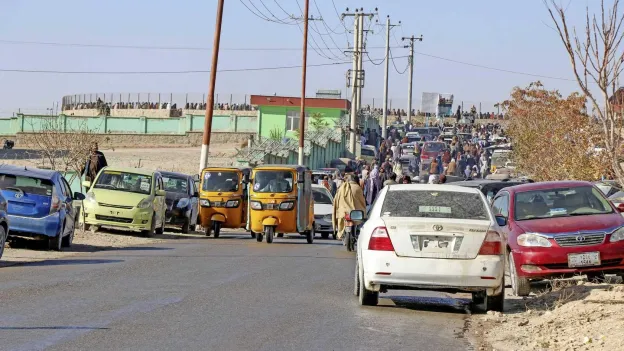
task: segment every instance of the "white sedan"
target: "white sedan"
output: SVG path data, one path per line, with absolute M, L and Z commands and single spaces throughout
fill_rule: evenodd
M 477 189 L 448 185 L 401 184 L 384 187 L 369 213 L 358 238 L 356 264 L 354 278 L 354 291 L 362 305 L 377 305 L 380 292 L 394 289 L 401 290 L 431 290 L 449 292 L 471 292 L 475 304 L 485 303 L 486 310 L 502 311 L 504 302 L 504 289 L 505 243 L 493 214 L 484 195 Z M 361 219 L 361 211 L 351 211 L 351 219 Z

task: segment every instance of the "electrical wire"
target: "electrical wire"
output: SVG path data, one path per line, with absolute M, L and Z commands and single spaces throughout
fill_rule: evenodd
M 327 54 L 324 53 L 320 46 L 315 39 L 313 32 L 308 32 L 309 39 L 311 40 L 310 46 L 316 54 L 320 56 L 329 60 L 343 60 L 332 52 L 324 41 L 326 47 L 329 52 L 333 57 L 331 57 Z M 303 18 L 304 12 L 298 0 L 296 1 Z M 304 32 L 300 25 L 297 26 L 302 34 L 304 34 Z
M 372 59 L 370 57 L 368 53 L 369 52 L 365 52 L 367 57 L 369 61 L 370 62 L 374 65 L 380 65 L 384 63 L 386 59 L 385 57 L 378 63 L 377 63 Z
M 50 70 L 38 70 L 16 69 L 0 69 L 0 72 L 17 73 L 54 74 L 73 74 L 80 75 L 84 74 L 103 75 L 139 75 L 162 74 L 183 74 L 210 73 L 210 70 L 194 70 L 172 71 L 72 71 Z M 267 71 L 287 69 L 301 68 L 303 65 L 292 65 L 290 66 L 262 67 L 248 68 L 219 69 L 217 73 L 236 72 L 263 71 Z M 336 62 L 313 64 L 308 64 L 307 68 L 320 67 L 352 64 L 352 61 L 343 61 L 341 62 Z
M 257 12 L 253 11 L 243 0 L 239 0 L 242 5 L 253 14 L 257 17 L 269 22 L 277 23 L 279 24 L 294 25 L 297 23 L 289 23 L 279 19 L 275 20 L 272 19 L 267 16 L 255 6 L 251 0 L 249 2 L 251 6 L 255 8 Z
M 259 0 L 262 5 L 269 13 L 273 18 L 281 23 L 289 25 L 295 25 L 298 20 L 289 16 L 290 17 L 286 17 L 291 20 L 290 22 L 286 22 L 286 20 L 279 19 L 266 5 L 263 0 Z M 248 1 L 251 3 L 251 0 Z
M 389 52 L 390 58 L 396 72 L 401 75 L 406 73 L 406 72 L 409 67 L 409 59 L 408 62 L 405 69 L 401 73 L 398 69 L 395 62 L 395 58 L 392 56 L 392 52 L 390 49 Z M 409 55 L 407 56 L 402 56 L 405 57 L 409 57 Z M 396 57 L 399 58 L 401 57 Z

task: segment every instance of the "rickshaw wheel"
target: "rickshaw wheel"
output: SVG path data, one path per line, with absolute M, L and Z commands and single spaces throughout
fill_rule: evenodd
M 216 222 L 213 222 L 213 226 L 214 236 L 215 238 L 219 238 L 221 226 L 221 224 L 222 223 L 214 221 Z
M 262 242 L 263 240 L 263 233 L 256 233 L 256 238 L 257 242 Z
M 312 244 L 314 240 L 315 235 L 315 231 L 314 224 L 313 222 L 311 230 L 307 231 L 306 232 L 306 239 L 308 244 Z
M 208 237 L 210 237 L 212 233 L 212 224 L 211 224 L 205 227 L 205 235 Z
M 264 227 L 266 238 L 267 243 L 272 243 L 274 238 L 274 234 L 275 228 L 271 226 Z
M 251 238 L 256 238 L 256 233 L 255 233 L 252 231 L 250 231 Z

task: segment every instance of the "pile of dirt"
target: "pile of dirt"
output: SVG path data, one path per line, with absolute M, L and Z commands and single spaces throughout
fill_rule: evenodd
M 489 347 L 481 347 L 481 349 L 508 350 L 624 350 L 624 284 L 588 283 L 581 281 L 565 281 L 565 283 L 553 284 L 551 291 L 523 299 L 508 299 L 505 314 L 490 311 L 484 316 L 474 316 L 472 324 L 474 333 L 483 339 Z

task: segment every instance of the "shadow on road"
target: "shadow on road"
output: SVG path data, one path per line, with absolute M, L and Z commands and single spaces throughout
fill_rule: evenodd
M 421 311 L 448 313 L 460 313 L 465 314 L 470 307 L 471 301 L 467 299 L 444 297 L 431 297 L 409 296 L 382 296 L 380 298 L 380 302 L 382 302 L 384 298 L 389 299 L 395 304 L 393 305 L 382 305 L 386 308 L 397 308 Z
M 63 248 L 63 253 L 89 253 L 101 251 L 157 251 L 172 250 L 172 248 L 166 247 L 139 246 L 121 247 L 103 245 L 103 246 L 84 244 L 78 244 L 74 243 L 70 248 Z M 13 249 L 24 249 L 36 251 L 44 251 L 48 252 L 49 250 L 47 241 L 43 240 L 37 240 L 18 237 L 9 237 L 9 247 Z
M 0 327 L 0 330 L 108 330 L 111 328 L 97 327 L 91 327 L 71 326 L 51 326 L 47 327 Z
M 117 263 L 124 262 L 123 260 L 115 259 L 46 259 L 41 261 L 13 261 L 5 262 L 5 264 L 12 266 L 27 266 L 31 267 L 46 266 L 77 265 L 87 265 L 100 264 Z

